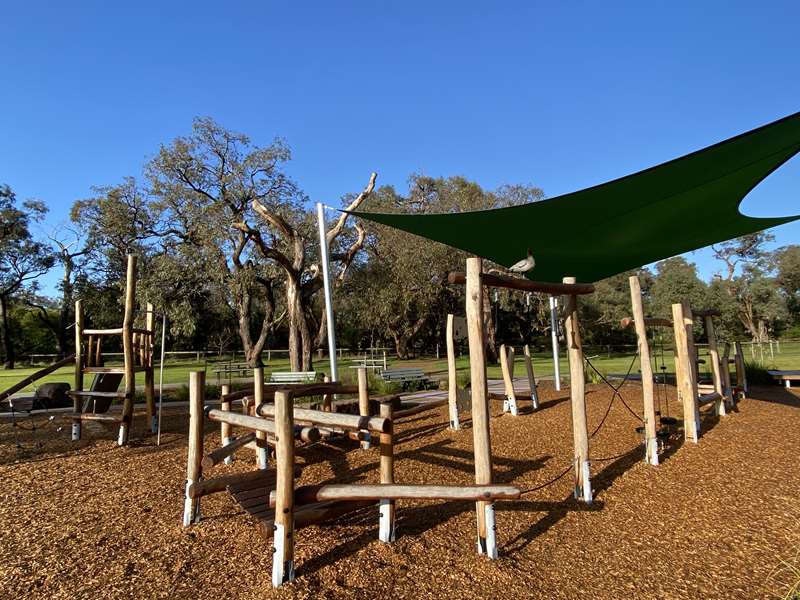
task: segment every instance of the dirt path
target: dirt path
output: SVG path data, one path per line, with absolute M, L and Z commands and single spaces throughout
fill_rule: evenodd
M 497 503 L 499 561 L 489 562 L 474 553 L 474 508 L 470 503 L 400 502 L 397 542 L 389 546 L 377 542 L 377 514 L 369 510 L 332 524 L 298 531 L 296 552 L 297 582 L 274 593 L 270 586 L 271 551 L 253 523 L 224 493 L 203 500 L 204 522 L 185 531 L 180 525 L 185 467 L 185 415 L 168 415 L 164 446 L 156 448 L 148 437 L 132 448 L 117 448 L 102 430 L 75 449 L 56 421 L 37 433 L 16 430 L 25 450 L 16 450 L 11 425 L 0 425 L 0 598 L 263 598 L 267 597 L 548 598 L 769 598 L 781 591 L 779 575 L 770 577 L 782 558 L 791 557 L 800 545 L 800 396 L 777 387 L 756 390 L 735 415 L 703 421 L 707 431 L 697 446 L 674 445 L 659 468 L 642 464 L 635 418 L 617 401 L 592 442 L 592 458 L 621 457 L 593 463 L 596 502 L 588 509 L 571 499 L 571 474 L 517 502 Z M 545 388 L 539 413 L 500 417 L 500 403 L 493 404 L 492 432 L 497 480 L 529 489 L 545 483 L 569 465 L 572 445 L 568 393 Z M 471 430 L 448 432 L 445 407 L 415 416 L 398 426 L 397 480 L 406 483 L 467 483 L 472 481 Z M 305 466 L 301 482 L 377 481 L 378 451 L 363 452 L 344 446 L 319 446 L 298 453 Z M 589 386 L 589 425 L 593 430 L 609 406 L 610 392 L 602 386 Z M 623 397 L 638 412 L 642 401 L 635 383 L 627 385 Z M 231 469 L 252 469 L 253 457 L 245 452 Z M 209 425 L 206 442 L 211 448 L 219 443 L 218 432 Z M 671 390 L 670 410 L 674 416 L 678 405 Z M 41 449 L 31 447 L 36 438 L 45 444 Z

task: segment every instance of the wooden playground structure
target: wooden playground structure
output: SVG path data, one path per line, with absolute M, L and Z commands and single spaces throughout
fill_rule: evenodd
M 377 504 L 379 511 L 379 540 L 388 543 L 395 540 L 395 501 L 420 499 L 473 500 L 490 507 L 493 500 L 519 498 L 520 489 L 509 485 L 491 485 L 491 477 L 476 478 L 476 486 L 405 485 L 395 482 L 393 430 L 398 397 L 370 398 L 367 386 L 366 367 L 359 368 L 358 387 L 335 382 L 265 386 L 262 369 L 256 368 L 253 387 L 239 392 L 222 393 L 220 410 L 205 406 L 205 372 L 191 372 L 189 444 L 183 525 L 187 527 L 200 520 L 200 497 L 227 490 L 241 507 L 259 521 L 263 532 L 273 540 L 272 585 L 277 587 L 294 579 L 294 530 Z M 333 484 L 296 487 L 295 482 L 299 469 L 295 461 L 295 442 L 310 443 L 334 437 L 346 437 L 360 442 L 363 451 L 369 451 L 374 435 L 378 438 L 380 484 Z M 257 451 L 257 471 L 209 477 L 206 473 L 216 465 L 230 461 L 237 450 L 245 446 Z M 220 423 L 223 446 L 206 454 L 203 445 L 203 417 Z M 330 398 L 357 393 L 359 414 L 336 413 Z M 321 410 L 295 407 L 295 400 L 320 395 L 324 398 Z M 496 544 L 492 525 L 478 550 L 496 557 Z M 481 456 L 489 455 L 488 438 L 481 438 Z M 275 450 L 274 467 L 270 468 L 267 449 L 271 445 Z M 242 413 L 232 411 L 232 402 L 242 400 Z M 233 427 L 246 430 L 237 437 L 231 436 Z
M 124 297 L 124 314 L 122 326 L 117 328 L 93 329 L 84 327 L 85 318 L 82 300 L 77 300 L 75 304 L 75 323 L 74 388 L 70 393 L 73 399 L 73 414 L 72 441 L 81 439 L 81 425 L 83 421 L 94 421 L 119 426 L 118 445 L 128 443 L 134 412 L 136 373 L 144 372 L 146 421 L 152 432 L 156 432 L 156 423 L 153 358 L 155 327 L 153 305 L 148 303 L 146 307 L 143 327 L 136 327 L 136 288 L 137 256 L 128 254 Z M 104 366 L 103 343 L 106 338 L 121 336 L 123 352 L 123 367 Z M 109 412 L 112 402 L 120 398 L 123 403 L 121 415 Z M 84 374 L 91 374 L 93 378 L 89 388 L 84 390 Z

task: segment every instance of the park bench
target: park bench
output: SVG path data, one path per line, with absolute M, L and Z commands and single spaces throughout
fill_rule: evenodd
M 271 373 L 269 383 L 312 383 L 319 380 L 319 374 L 314 371 L 307 371 L 305 372 L 275 372 Z
M 769 370 L 768 372 L 772 377 L 778 381 L 783 383 L 786 388 L 791 388 L 791 381 L 800 381 L 800 370 Z
M 408 367 L 410 368 L 402 368 L 386 369 L 381 372 L 381 378 L 386 382 L 394 382 L 403 384 L 404 388 L 408 383 L 421 382 L 425 388 L 432 380 L 426 376 L 421 368 Z
M 251 368 L 245 363 L 240 363 L 236 364 L 226 364 L 212 370 L 216 375 L 218 383 L 222 377 L 228 377 L 235 374 L 242 377 L 248 377 L 251 373 Z

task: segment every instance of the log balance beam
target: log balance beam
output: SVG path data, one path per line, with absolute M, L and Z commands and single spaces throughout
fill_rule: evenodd
M 301 486 L 295 489 L 294 504 L 299 505 L 328 501 L 353 501 L 386 499 L 395 500 L 423 499 L 459 501 L 489 501 L 503 499 L 518 499 L 521 494 L 519 489 L 511 485 L 458 486 L 426 485 L 378 484 L 373 485 L 357 484 L 332 484 L 324 485 Z M 275 507 L 275 495 L 273 491 L 270 495 L 270 506 Z
M 592 294 L 595 290 L 594 284 L 568 282 L 560 283 L 534 281 L 526 279 L 494 274 L 482 273 L 482 285 L 486 286 L 557 295 L 571 295 L 569 296 Z M 468 277 L 462 272 L 449 272 L 448 277 L 448 283 L 452 285 L 465 285 Z

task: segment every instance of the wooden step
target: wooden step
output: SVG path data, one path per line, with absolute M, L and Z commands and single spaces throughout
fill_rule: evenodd
M 74 414 L 70 416 L 73 420 L 106 422 L 116 424 L 121 424 L 125 420 L 120 416 L 109 414 L 81 413 L 83 414 Z
M 123 391 L 109 392 L 86 390 L 82 390 L 80 391 L 70 391 L 69 394 L 75 397 L 106 398 L 124 398 L 128 395 Z

